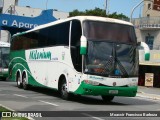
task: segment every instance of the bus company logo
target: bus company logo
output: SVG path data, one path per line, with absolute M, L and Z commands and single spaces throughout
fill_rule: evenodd
M 51 60 L 52 56 L 51 58 L 51 52 L 49 51 L 46 52 L 46 50 L 45 52 L 43 48 L 43 51 L 40 51 L 36 50 L 30 51 L 29 60 Z
M 100 77 L 92 76 L 88 77 L 91 79 L 100 80 L 104 80 L 104 78 Z

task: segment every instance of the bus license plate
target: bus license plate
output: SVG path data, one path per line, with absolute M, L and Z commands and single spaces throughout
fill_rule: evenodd
M 118 94 L 118 90 L 109 90 L 109 94 Z

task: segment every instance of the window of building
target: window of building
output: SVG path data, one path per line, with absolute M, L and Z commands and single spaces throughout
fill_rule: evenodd
M 149 47 L 152 51 L 153 48 L 154 36 L 146 36 L 145 40 L 146 44 L 148 44 Z
M 151 4 L 149 2 L 148 6 L 148 10 L 152 9 L 151 8 Z

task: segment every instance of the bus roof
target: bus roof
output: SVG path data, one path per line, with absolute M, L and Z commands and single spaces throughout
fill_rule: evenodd
M 6 42 L 4 42 L 0 41 L 0 47 L 10 47 L 10 43 Z
M 129 22 L 121 20 L 110 18 L 101 17 L 95 16 L 78 16 L 74 17 L 71 17 L 66 19 L 60 20 L 59 20 L 45 24 L 39 26 L 34 28 L 35 29 L 33 29 L 23 32 L 12 35 L 15 36 L 27 33 L 34 31 L 39 30 L 43 28 L 45 28 L 58 24 L 69 21 L 74 20 L 78 20 L 82 21 L 86 20 L 99 21 L 107 22 L 116 23 L 127 25 L 133 26 L 133 24 Z

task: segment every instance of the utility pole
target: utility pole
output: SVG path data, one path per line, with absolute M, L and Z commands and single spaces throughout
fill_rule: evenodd
M 46 0 L 46 9 L 47 11 L 48 1 L 48 0 Z
M 106 15 L 110 14 L 109 13 L 109 0 L 105 0 L 104 7 L 106 8 L 104 8 L 106 12 Z

